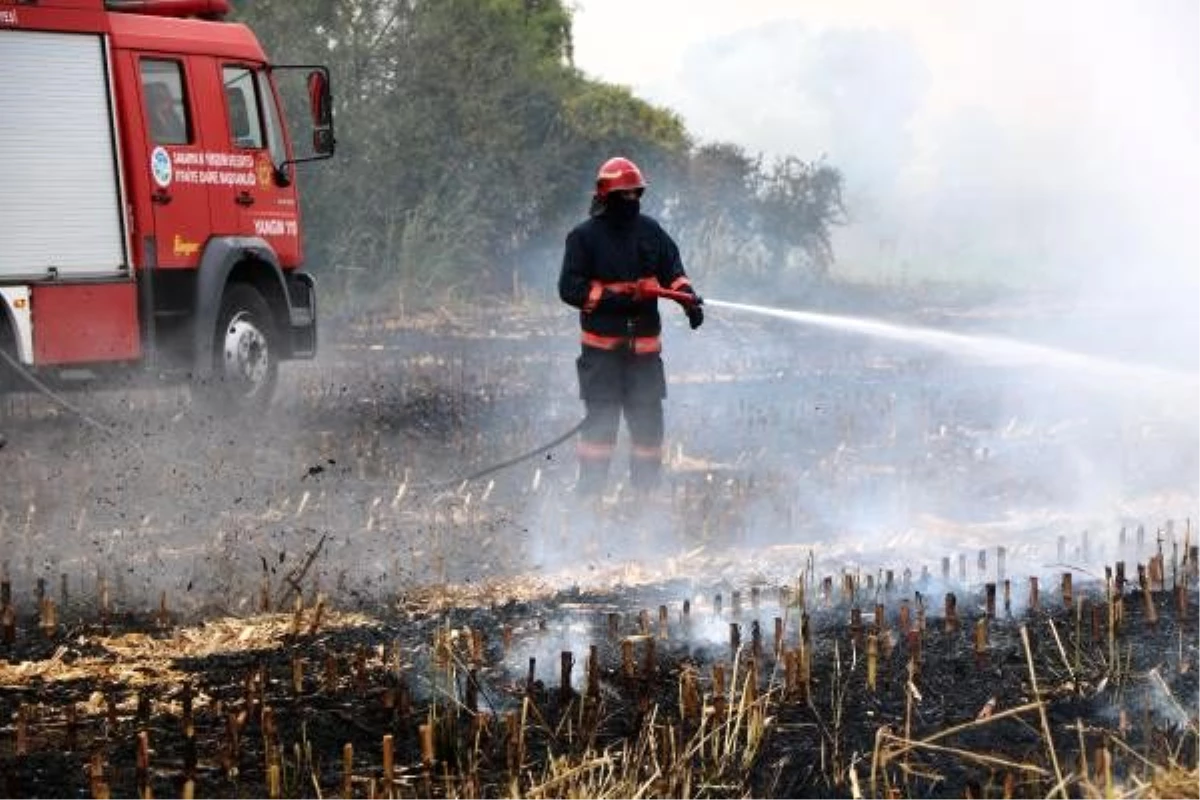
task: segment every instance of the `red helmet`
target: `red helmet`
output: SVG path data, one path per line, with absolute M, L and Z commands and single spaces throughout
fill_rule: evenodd
M 640 169 L 629 159 L 622 157 L 613 157 L 604 162 L 599 170 L 596 183 L 596 197 L 603 200 L 611 191 L 644 190 L 646 185 Z

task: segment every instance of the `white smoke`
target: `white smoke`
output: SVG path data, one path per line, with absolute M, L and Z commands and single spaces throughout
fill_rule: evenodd
M 845 173 L 852 222 L 836 236 L 841 274 L 887 281 L 941 278 L 1070 290 L 1080 304 L 1136 306 L 1144 323 L 1137 345 L 1196 349 L 1195 327 L 1163 316 L 1195 318 L 1200 287 L 1200 243 L 1195 232 L 1200 202 L 1200 12 L 1194 2 L 1082 2 L 942 3 L 820 2 L 798 5 L 760 0 L 723 11 L 704 4 L 661 2 L 648 6 L 620 1 L 584 5 L 575 18 L 578 62 L 586 72 L 630 85 L 640 95 L 675 110 L 700 140 L 734 142 L 752 153 L 826 158 Z M 616 60 L 604 46 L 605 34 L 626 12 L 646 23 L 645 45 Z M 1160 318 L 1149 325 L 1152 307 Z

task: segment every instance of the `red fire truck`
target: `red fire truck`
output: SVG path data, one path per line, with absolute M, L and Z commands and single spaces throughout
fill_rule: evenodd
M 334 145 L 329 75 L 325 67 L 271 65 L 251 29 L 228 20 L 228 0 L 0 0 L 0 357 L 1 384 L 26 389 L 22 371 L 52 385 L 138 376 L 191 381 L 204 397 L 241 409 L 262 408 L 271 398 L 281 360 L 313 357 L 318 339 L 313 278 L 304 272 L 295 164 L 332 156 Z M 293 141 L 285 125 L 280 81 L 284 70 L 297 70 L 311 136 Z

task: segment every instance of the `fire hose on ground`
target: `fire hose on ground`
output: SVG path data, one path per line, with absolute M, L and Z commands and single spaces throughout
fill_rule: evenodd
M 446 485 L 470 482 L 503 470 L 544 453 L 565 442 L 578 433 L 587 423 L 586 416 L 575 425 L 557 437 L 526 452 L 506 460 L 481 469 L 455 481 L 446 482 Z M 647 278 L 639 281 L 620 285 L 617 293 L 629 293 L 640 299 L 658 298 L 675 301 L 685 308 L 704 303 L 700 297 L 692 293 L 664 288 L 653 278 Z
M 36 392 L 77 417 L 84 423 L 106 436 L 117 438 L 121 434 L 117 427 L 97 419 L 48 386 L 9 353 L 0 347 L 0 358 L 12 372 L 26 382 Z M 526 452 L 480 469 L 462 477 L 421 484 L 419 488 L 443 489 L 474 481 L 511 467 L 542 454 L 562 444 L 578 433 L 586 422 L 586 416 L 562 434 Z M 168 456 L 133 443 L 142 452 L 171 464 L 199 468 L 204 465 Z M 265 475 L 257 470 L 258 475 L 279 480 L 293 480 L 297 475 Z M 4 439 L 0 435 L 0 447 L 4 447 Z M 312 469 L 300 477 L 312 474 Z

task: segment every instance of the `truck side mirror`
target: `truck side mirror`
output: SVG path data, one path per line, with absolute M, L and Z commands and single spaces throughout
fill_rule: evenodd
M 327 127 L 334 119 L 334 98 L 329 88 L 329 73 L 322 70 L 314 70 L 308 74 L 308 105 L 312 113 L 312 124 L 318 127 Z
M 307 82 L 311 117 L 314 125 L 313 138 L 313 147 L 315 152 L 322 155 L 331 154 L 334 150 L 335 142 L 332 129 L 332 98 L 328 73 L 323 69 L 314 69 L 307 74 Z
M 312 142 L 314 152 L 321 155 L 333 154 L 335 147 L 335 141 L 331 127 L 313 129 Z
M 331 99 L 328 77 L 324 70 L 316 69 L 309 72 L 307 82 L 313 124 L 317 126 L 324 126 L 329 124 L 331 117 L 330 103 Z
M 292 140 L 304 151 L 278 165 L 276 180 L 282 185 L 293 177 L 285 171 L 293 164 L 326 159 L 334 154 L 336 143 L 334 113 L 330 74 L 325 66 L 309 64 L 274 64 L 269 67 L 273 80 L 283 87 L 280 93 L 290 116 L 299 113 L 303 122 L 303 105 L 307 102 L 308 125 L 293 129 L 293 134 L 299 134 L 304 138 Z M 303 140 L 308 139 L 311 144 L 311 150 Z M 289 76 L 280 83 L 280 76 Z M 302 133 L 301 128 L 310 129 Z

